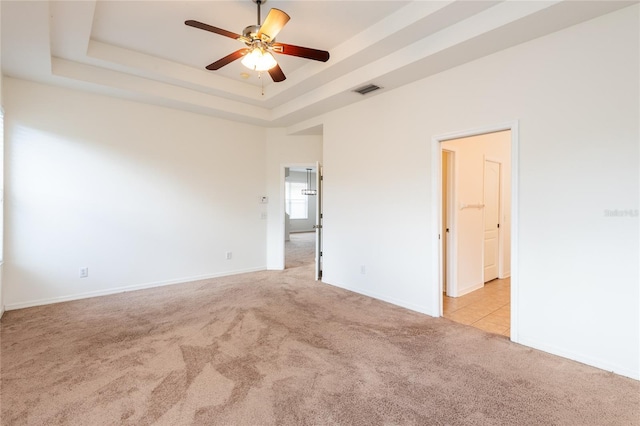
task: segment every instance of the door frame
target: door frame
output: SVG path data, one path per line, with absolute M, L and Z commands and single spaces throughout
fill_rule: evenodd
M 432 259 L 432 266 L 431 283 L 438 283 L 432 287 L 433 312 L 438 316 L 442 316 L 443 312 L 442 279 L 442 242 L 440 233 L 442 228 L 442 180 L 441 173 L 442 149 L 441 142 L 456 139 L 509 130 L 511 137 L 511 225 L 511 318 L 510 339 L 515 342 L 519 341 L 518 303 L 519 285 L 518 252 L 519 230 L 518 201 L 519 149 L 519 124 L 517 120 L 511 122 L 436 135 L 431 138 L 431 191 L 434 197 L 432 204 L 432 253 L 437 254 Z
M 458 285 L 457 278 L 457 268 L 453 268 L 453 263 L 449 260 L 455 258 L 451 255 L 457 252 L 457 225 L 457 211 L 455 208 L 458 204 L 455 188 L 455 172 L 457 168 L 457 149 L 453 147 L 449 147 L 446 149 L 440 149 L 440 156 L 445 151 L 449 153 L 448 158 L 448 208 L 446 209 L 448 216 L 450 229 L 448 237 L 443 232 L 440 243 L 440 272 L 439 276 L 441 293 L 445 290 L 443 285 L 446 275 L 447 281 L 447 286 L 446 291 L 447 295 L 456 294 Z M 439 223 L 440 229 L 444 229 L 443 224 L 444 218 L 441 217 Z M 447 258 L 446 270 L 442 269 L 443 260 Z M 443 195 L 441 191 L 440 196 L 440 206 L 442 206 Z M 447 237 L 446 251 L 444 242 Z M 442 180 L 440 183 L 442 189 Z
M 318 161 L 316 164 L 316 189 L 317 191 L 315 223 L 314 227 L 316 239 L 315 244 L 315 281 L 322 281 L 323 260 L 322 256 L 323 244 L 322 246 L 323 228 L 322 200 L 323 194 L 323 173 L 322 164 Z

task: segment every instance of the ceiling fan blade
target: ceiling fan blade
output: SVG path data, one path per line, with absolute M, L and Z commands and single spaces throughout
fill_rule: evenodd
M 278 64 L 277 63 L 274 67 L 268 70 L 269 73 L 274 82 L 280 82 L 285 80 L 286 78 L 282 70 Z
M 218 34 L 224 36 L 235 39 L 239 39 L 241 36 L 238 34 L 233 33 L 229 31 L 212 26 L 198 21 L 192 20 L 185 21 L 185 25 L 191 26 L 200 29 Z
M 228 55 L 211 64 L 206 67 L 207 70 L 217 70 L 230 63 L 244 56 L 249 50 L 248 48 L 243 48 Z
M 272 49 L 274 52 L 286 55 L 295 56 L 318 61 L 324 62 L 328 61 L 330 56 L 328 51 L 321 50 L 304 47 L 281 43 L 275 43 L 272 45 Z
M 263 35 L 267 37 L 269 41 L 270 40 L 274 40 L 277 35 L 288 21 L 290 20 L 290 16 L 281 10 L 274 8 L 272 8 L 265 19 L 257 35 L 258 38 L 262 38 Z

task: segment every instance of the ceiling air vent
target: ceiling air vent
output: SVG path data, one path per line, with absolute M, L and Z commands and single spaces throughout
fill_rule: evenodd
M 354 90 L 354 92 L 360 93 L 362 95 L 375 91 L 382 88 L 378 86 L 373 84 L 369 84 L 361 87 Z

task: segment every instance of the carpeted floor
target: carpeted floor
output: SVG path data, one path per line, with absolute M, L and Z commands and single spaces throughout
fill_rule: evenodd
M 455 425 L 640 425 L 640 382 L 514 344 L 502 337 L 440 318 L 433 318 L 313 281 L 313 264 L 281 271 L 266 271 L 8 312 L 1 321 L 1 425 L 191 425 L 368 425 L 391 424 Z
M 285 268 L 293 268 L 315 263 L 315 246 L 316 236 L 315 232 L 306 232 L 302 233 L 290 233 L 290 240 L 285 242 Z

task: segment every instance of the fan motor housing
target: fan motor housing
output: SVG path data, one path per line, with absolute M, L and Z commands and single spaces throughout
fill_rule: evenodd
M 251 39 L 255 39 L 260 29 L 260 25 L 251 25 L 246 27 L 243 31 L 243 36 L 248 38 Z

